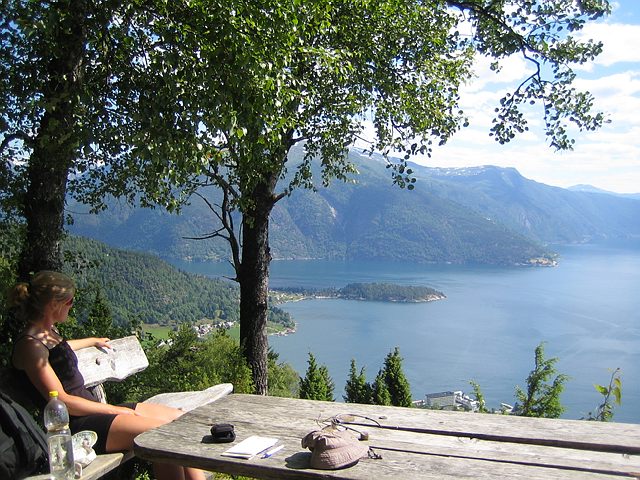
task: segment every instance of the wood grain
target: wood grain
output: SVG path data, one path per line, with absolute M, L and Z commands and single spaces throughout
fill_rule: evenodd
M 133 374 L 143 370 L 149 366 L 148 360 L 136 336 L 129 336 L 109 341 L 112 347 L 109 351 L 92 347 L 84 348 L 75 352 L 78 359 L 78 367 L 85 380 L 85 386 L 90 387 L 100 384 L 106 381 L 121 381 Z
M 640 425 L 561 420 L 552 420 L 349 404 L 245 395 L 231 395 L 212 404 L 197 408 L 173 423 L 145 433 L 137 438 L 135 452 L 144 458 L 194 466 L 214 471 L 267 479 L 290 478 L 398 479 L 411 478 L 439 479 L 458 478 L 597 479 L 631 477 L 640 470 Z M 339 414 L 349 413 L 367 416 L 390 428 L 379 428 L 369 421 L 359 421 L 354 427 L 369 434 L 368 445 L 384 457 L 380 460 L 363 459 L 354 467 L 336 471 L 315 470 L 308 468 L 310 453 L 301 447 L 300 440 L 307 432 L 322 427 L 317 421 Z M 230 444 L 205 444 L 200 441 L 207 435 L 211 424 L 220 422 L 234 423 L 238 442 L 253 434 L 278 437 L 286 447 L 275 456 L 267 459 L 238 460 L 220 456 Z

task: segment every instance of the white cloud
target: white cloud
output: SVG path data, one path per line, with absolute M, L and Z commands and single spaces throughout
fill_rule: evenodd
M 608 97 L 622 95 L 628 96 L 640 93 L 640 68 L 637 72 L 629 70 L 609 75 L 605 75 L 595 79 L 588 79 L 580 78 L 575 81 L 576 88 L 585 89 L 598 96 Z
M 593 64 L 607 67 L 626 62 L 640 62 L 640 48 L 637 47 L 640 43 L 640 25 L 617 23 L 594 23 L 586 25 L 576 36 L 581 39 L 591 39 L 603 42 L 603 52 L 595 60 Z
M 577 88 L 591 92 L 595 98 L 595 108 L 604 111 L 619 129 L 627 129 L 635 125 L 640 126 L 640 117 L 638 113 L 640 106 L 640 70 L 638 71 L 628 71 L 593 79 L 581 79 L 575 82 Z
M 425 165 L 439 167 L 463 167 L 489 164 L 506 167 L 515 167 L 526 177 L 546 184 L 566 187 L 582 183 L 617 192 L 640 192 L 640 87 L 640 27 L 617 15 L 623 10 L 617 7 L 611 19 L 619 19 L 608 24 L 608 18 L 596 24 L 587 24 L 579 34 L 581 39 L 590 38 L 605 41 L 603 53 L 592 63 L 577 70 L 579 77 L 575 83 L 576 89 L 590 91 L 595 97 L 595 110 L 604 110 L 612 121 L 595 132 L 572 132 L 576 139 L 575 150 L 570 152 L 555 152 L 549 147 L 542 129 L 542 113 L 539 106 L 532 106 L 528 118 L 530 130 L 506 145 L 499 145 L 489 135 L 495 108 L 504 94 L 516 88 L 531 72 L 531 66 L 521 57 L 517 55 L 502 61 L 502 71 L 496 74 L 489 67 L 492 60 L 479 56 L 474 64 L 475 78 L 462 88 L 460 105 L 470 119 L 470 126 L 456 133 L 446 146 L 435 148 L 431 158 L 417 156 L 411 160 Z
M 495 60 L 484 56 L 477 55 L 474 61 L 473 69 L 475 76 L 463 89 L 468 92 L 479 91 L 486 88 L 490 85 L 511 84 L 523 79 L 533 71 L 531 66 L 525 59 L 520 56 L 515 56 L 509 57 L 500 61 L 500 72 L 491 71 L 490 65 Z

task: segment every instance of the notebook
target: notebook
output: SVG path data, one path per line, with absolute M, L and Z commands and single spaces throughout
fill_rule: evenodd
M 264 437 L 254 435 L 249 437 L 222 453 L 221 455 L 238 458 L 249 459 L 267 450 L 278 442 L 278 438 Z

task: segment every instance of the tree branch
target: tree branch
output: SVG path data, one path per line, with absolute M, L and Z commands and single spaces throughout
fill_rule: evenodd
M 494 14 L 478 2 L 472 0 L 468 1 L 461 1 L 447 0 L 447 4 L 458 9 L 463 12 L 468 11 L 472 12 L 479 17 L 483 17 L 498 25 L 509 35 L 517 41 L 523 54 L 528 50 L 529 51 L 543 54 L 539 50 L 529 43 L 523 35 L 515 31 L 513 27 L 507 23 L 504 19 Z
M 34 142 L 33 138 L 30 135 L 23 131 L 19 131 L 14 133 L 5 135 L 4 139 L 0 145 L 0 153 L 4 151 L 5 147 L 6 149 L 10 143 L 16 140 L 22 140 L 26 144 L 31 147 L 33 146 Z
M 193 193 L 203 200 L 207 206 L 214 214 L 222 224 L 220 228 L 210 234 L 196 238 L 190 238 L 195 240 L 202 239 L 209 239 L 217 237 L 223 238 L 229 243 L 231 250 L 233 262 L 232 264 L 236 273 L 236 278 L 238 278 L 239 269 L 241 265 L 240 248 L 240 242 L 238 236 L 235 231 L 235 227 L 232 214 L 232 210 L 229 192 L 233 190 L 228 182 L 220 175 L 212 172 L 210 176 L 221 189 L 223 193 L 223 200 L 221 205 L 213 204 L 205 197 L 197 191 Z M 222 234 L 226 231 L 226 235 Z

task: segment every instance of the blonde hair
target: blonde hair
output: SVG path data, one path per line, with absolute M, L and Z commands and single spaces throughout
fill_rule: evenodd
M 69 301 L 74 295 L 76 291 L 76 287 L 72 279 L 63 273 L 52 271 L 40 271 L 33 276 L 30 282 L 21 282 L 15 285 L 10 291 L 8 297 L 8 304 L 10 308 L 15 308 L 17 316 L 24 321 L 35 319 L 42 315 L 46 306 L 52 301 L 61 302 Z

